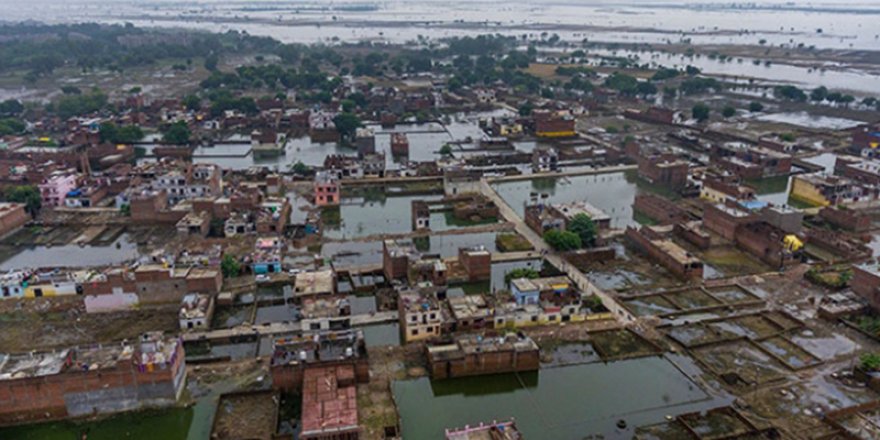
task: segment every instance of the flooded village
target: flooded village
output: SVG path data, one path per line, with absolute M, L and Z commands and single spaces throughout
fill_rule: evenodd
M 117 9 L 79 1 L 65 5 L 47 2 L 47 25 L 25 20 L 33 6 L 10 5 L 7 12 L 19 22 L 0 23 L 0 439 L 588 439 L 692 440 L 727 439 L 880 439 L 880 86 L 873 7 L 803 9 L 790 5 L 681 7 L 689 35 L 646 22 L 646 5 L 621 10 L 553 3 L 541 12 L 522 5 L 355 4 L 286 6 L 276 2 L 189 5 L 124 3 Z M 708 28 L 722 14 L 753 17 L 757 31 Z M 854 16 L 853 30 L 822 22 L 822 13 Z M 768 16 L 806 17 L 781 29 Z M 573 15 L 546 22 L 551 12 Z

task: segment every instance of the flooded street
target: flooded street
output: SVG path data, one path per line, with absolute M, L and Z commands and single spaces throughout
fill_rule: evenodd
M 670 361 L 664 358 L 653 357 L 607 363 L 594 363 L 543 369 L 536 373 L 512 374 L 433 381 L 421 379 L 394 382 L 392 389 L 400 409 L 403 438 L 441 438 L 444 428 L 476 424 L 481 421 L 515 418 L 525 438 L 570 439 L 589 434 L 603 434 L 607 438 L 631 438 L 632 432 L 614 427 L 618 420 L 625 420 L 630 427 L 662 422 L 665 416 L 710 408 L 722 404 L 720 399 L 711 397 Z
M 639 190 L 635 181 L 637 177 L 632 173 L 619 172 L 613 173 L 554 178 L 545 178 L 496 184 L 495 188 L 505 201 L 521 215 L 524 215 L 526 204 L 532 195 L 547 194 L 548 198 L 544 199 L 545 203 L 570 203 L 576 201 L 586 201 L 603 211 L 611 217 L 611 227 L 622 228 L 637 224 L 633 218 L 632 204 Z

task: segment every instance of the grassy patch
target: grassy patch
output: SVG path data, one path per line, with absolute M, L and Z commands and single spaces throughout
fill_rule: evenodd
M 461 227 L 477 226 L 482 225 L 497 223 L 498 221 L 497 217 L 484 218 L 478 217 L 475 219 L 460 219 L 456 217 L 452 211 L 444 211 L 444 213 L 446 224 L 450 226 Z
M 341 226 L 341 209 L 337 206 L 332 207 L 325 207 L 321 209 L 321 222 L 325 228 L 329 227 L 333 228 Z
M 756 189 L 757 194 L 770 194 L 784 192 L 787 190 L 788 186 L 789 176 L 779 176 L 767 178 L 747 180 L 746 183 Z
M 449 286 L 451 287 L 456 287 L 462 289 L 466 295 L 475 295 L 488 293 L 490 290 L 490 281 L 478 281 L 476 282 L 462 283 Z
M 496 236 L 496 245 L 499 251 L 504 252 L 517 252 L 530 251 L 534 249 L 528 240 L 516 233 L 503 233 Z
M 659 224 L 655 220 L 648 216 L 638 211 L 633 211 L 633 220 L 642 225 L 649 226 L 653 226 Z

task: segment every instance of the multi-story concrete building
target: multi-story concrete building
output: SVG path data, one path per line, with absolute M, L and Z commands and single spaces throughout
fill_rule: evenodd
M 68 193 L 76 188 L 78 177 L 74 172 L 57 171 L 46 177 L 39 185 L 39 188 L 42 200 L 42 205 L 46 207 L 54 207 L 65 206 L 65 200 Z
M 315 205 L 319 207 L 337 205 L 340 203 L 340 186 L 336 177 L 326 172 L 318 172 L 315 177 L 314 186 L 314 191 Z
M 400 331 L 405 342 L 417 341 L 439 337 L 446 318 L 443 305 L 432 292 L 413 290 L 400 292 L 398 300 Z

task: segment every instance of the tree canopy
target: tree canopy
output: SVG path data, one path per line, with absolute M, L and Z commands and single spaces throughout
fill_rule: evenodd
M 225 254 L 221 261 L 221 272 L 225 278 L 234 278 L 240 275 L 241 269 L 241 265 L 233 256 L 229 254 Z
M 334 117 L 333 121 L 343 140 L 349 142 L 353 141 L 357 129 L 361 127 L 362 123 L 359 117 L 353 113 L 343 112 Z
M 702 103 L 698 103 L 693 106 L 692 111 L 692 117 L 699 122 L 704 122 L 709 119 L 710 109 L 706 104 Z
M 135 125 L 130 125 L 118 126 L 111 122 L 101 123 L 99 131 L 102 143 L 103 142 L 118 144 L 131 144 L 140 140 L 145 136 L 141 128 Z
M 163 142 L 167 144 L 176 145 L 187 145 L 190 143 L 191 133 L 186 123 L 181 121 L 169 125 L 163 132 Z
M 594 221 L 586 214 L 580 213 L 575 215 L 569 223 L 567 227 L 568 230 L 578 235 L 583 246 L 594 246 L 597 235 L 597 228 Z
M 25 204 L 25 208 L 29 214 L 35 217 L 41 207 L 41 195 L 39 189 L 35 186 L 21 185 L 23 186 L 15 186 L 7 188 L 4 193 L 4 197 L 7 202 L 21 203 Z
M 560 251 L 569 251 L 578 249 L 582 247 L 582 242 L 579 235 L 570 231 L 561 231 L 553 229 L 544 233 L 543 237 L 545 241 L 549 245 L 554 249 Z

